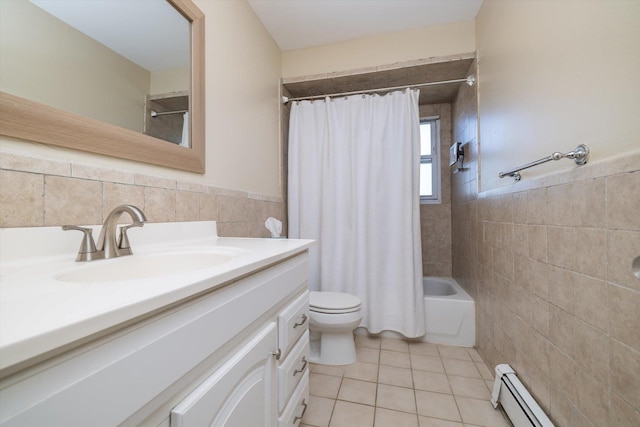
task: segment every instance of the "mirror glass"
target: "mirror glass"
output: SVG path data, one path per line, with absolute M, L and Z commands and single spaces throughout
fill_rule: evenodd
M 1 74 L 0 89 L 5 92 L 188 147 L 189 143 L 188 121 L 190 78 L 190 22 L 165 0 L 141 0 L 126 2 L 115 0 L 15 0 L 2 2 L 0 37 Z
M 204 109 L 204 15 L 191 0 L 0 0 L 0 135 L 199 173 L 205 172 Z

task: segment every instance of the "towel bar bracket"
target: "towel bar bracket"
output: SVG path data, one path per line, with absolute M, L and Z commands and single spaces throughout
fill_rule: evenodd
M 588 160 L 589 150 L 588 146 L 584 144 L 579 144 L 573 152 L 568 153 L 562 156 L 575 160 L 574 161 L 578 166 L 586 164 Z

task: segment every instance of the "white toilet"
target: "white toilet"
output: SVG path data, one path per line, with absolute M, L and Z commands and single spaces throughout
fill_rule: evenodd
M 311 343 L 309 360 L 313 363 L 328 365 L 346 365 L 356 362 L 356 353 L 353 332 L 358 326 L 362 318 L 361 307 L 361 300 L 357 297 L 349 294 L 334 292 L 310 292 L 310 322 L 309 326 Z

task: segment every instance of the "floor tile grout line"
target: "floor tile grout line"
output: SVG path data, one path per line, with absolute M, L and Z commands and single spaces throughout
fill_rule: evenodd
M 415 387 L 415 383 L 413 377 L 413 360 L 411 357 L 411 353 L 409 353 L 409 357 L 411 373 L 411 377 L 412 381 L 413 389 L 414 402 L 416 410 L 416 415 L 418 422 L 418 426 L 419 424 L 419 413 L 416 390 Z
M 464 424 L 464 421 L 462 416 L 462 412 L 460 408 L 460 406 L 457 399 L 456 400 L 455 395 L 452 395 L 453 399 L 457 409 L 460 420 L 461 423 Z M 453 389 L 452 387 L 452 391 L 453 393 Z M 451 385 L 450 386 L 451 388 Z
M 338 389 L 338 394 L 337 392 L 336 397 L 334 400 L 333 406 L 331 414 L 329 418 L 329 422 L 328 426 L 331 426 L 331 422 L 335 413 L 336 407 L 338 400 L 339 393 L 342 386 L 342 383 L 344 379 L 344 376 L 342 376 L 340 381 L 340 385 Z

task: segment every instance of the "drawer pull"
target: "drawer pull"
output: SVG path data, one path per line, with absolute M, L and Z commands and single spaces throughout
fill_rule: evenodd
M 300 420 L 303 418 L 308 406 L 306 402 L 306 399 L 303 399 L 301 403 L 302 407 L 303 405 L 303 410 L 300 416 L 295 416 L 293 420 L 293 424 L 296 424 L 298 420 Z
M 281 359 L 282 351 L 279 347 L 276 352 L 273 352 L 271 353 L 275 358 L 277 360 Z
M 302 321 L 298 323 L 295 323 L 293 327 L 294 329 L 305 324 L 308 319 L 308 317 L 304 312 L 302 315 Z
M 306 356 L 304 356 L 301 361 L 303 362 L 302 368 L 294 370 L 293 375 L 294 376 L 295 376 L 299 373 L 300 373 L 304 372 L 307 366 L 308 362 L 308 361 L 306 358 Z

